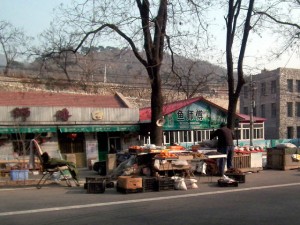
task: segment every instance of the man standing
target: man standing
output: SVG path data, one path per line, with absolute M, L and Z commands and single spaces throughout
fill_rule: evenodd
M 216 137 L 218 138 L 217 151 L 223 154 L 227 154 L 227 169 L 228 169 L 232 168 L 232 164 L 234 153 L 234 146 L 233 142 L 234 138 L 234 135 L 231 129 L 228 128 L 225 123 L 221 123 L 220 128 L 215 131 L 211 134 L 210 140 L 211 140 Z M 226 159 L 222 157 L 219 161 L 219 171 L 221 176 L 224 176 L 224 172 Z

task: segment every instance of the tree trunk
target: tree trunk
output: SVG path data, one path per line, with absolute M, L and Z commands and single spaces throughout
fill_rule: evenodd
M 150 126 L 150 135 L 151 143 L 157 145 L 157 146 L 161 146 L 163 142 L 163 133 L 162 128 L 161 126 L 157 126 L 157 121 L 162 118 L 163 114 L 162 115 L 163 103 L 162 90 L 161 84 L 161 80 L 159 72 L 159 70 L 153 70 L 153 78 L 151 86 L 152 90 L 151 95 L 151 107 L 152 111 L 151 115 L 152 117 Z

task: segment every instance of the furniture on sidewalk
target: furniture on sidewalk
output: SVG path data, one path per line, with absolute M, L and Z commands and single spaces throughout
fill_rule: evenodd
M 50 158 L 47 152 L 43 152 L 40 146 L 36 140 L 32 139 L 30 143 L 30 148 L 35 148 L 38 157 L 41 163 L 42 171 L 43 175 L 38 182 L 37 186 L 37 189 L 39 189 L 47 182 L 45 181 L 52 179 L 56 174 L 57 176 L 57 180 L 59 181 L 64 180 L 69 187 L 71 187 L 71 181 L 73 181 L 74 182 L 76 186 L 80 186 L 79 182 L 78 182 L 74 168 L 71 168 L 70 163 L 64 160 L 60 159 L 50 159 Z

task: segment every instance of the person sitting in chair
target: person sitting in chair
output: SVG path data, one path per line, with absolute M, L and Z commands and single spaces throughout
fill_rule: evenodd
M 67 166 L 73 179 L 77 181 L 78 183 L 78 171 L 75 164 L 72 162 L 67 161 L 62 159 L 55 158 L 51 158 L 47 152 L 44 152 L 41 156 L 43 162 L 43 166 L 50 169 L 62 166 Z

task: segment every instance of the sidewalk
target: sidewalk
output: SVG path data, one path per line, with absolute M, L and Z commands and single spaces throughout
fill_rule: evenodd
M 257 172 L 252 172 L 246 173 L 245 177 L 246 183 L 240 183 L 238 187 L 253 187 L 269 185 L 277 185 L 291 183 L 300 183 L 300 169 L 286 170 L 279 170 L 267 169 Z M 38 182 L 42 175 L 43 174 L 34 175 L 30 172 L 28 180 L 14 181 L 11 180 L 10 177 L 0 178 L 0 189 L 9 188 L 14 188 L 19 187 L 17 188 L 28 187 L 34 187 Z M 207 186 L 207 188 L 215 185 L 220 177 L 216 176 L 211 177 L 209 176 L 196 176 L 198 186 L 202 189 Z M 86 177 L 101 177 L 95 171 L 84 168 L 79 168 L 79 179 L 80 187 L 84 188 L 83 187 L 86 181 Z M 66 186 L 66 182 L 62 181 L 58 185 Z M 56 183 L 50 180 L 47 184 Z
M 4 177 L 0 177 L 0 188 L 16 187 L 29 186 L 36 186 L 39 180 L 42 176 L 41 172 L 40 172 L 37 174 L 36 175 L 29 171 L 28 178 L 27 180 L 17 180 L 15 181 L 11 180 L 11 179 L 8 174 Z M 79 168 L 79 181 L 82 186 L 85 182 L 86 177 L 93 176 L 100 176 L 95 171 L 87 169 L 88 168 Z M 55 182 L 50 180 L 48 182 L 49 183 Z M 64 181 L 60 182 L 64 185 Z

